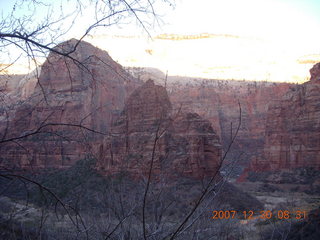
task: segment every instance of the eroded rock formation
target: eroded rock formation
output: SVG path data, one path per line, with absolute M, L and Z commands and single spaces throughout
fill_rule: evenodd
M 97 149 L 100 161 L 98 161 L 97 169 L 102 172 L 107 173 L 119 172 L 124 169 L 136 176 L 142 173 L 147 176 L 152 160 L 154 173 L 161 174 L 192 176 L 198 178 L 205 176 L 213 176 L 218 170 L 221 159 L 221 147 L 219 138 L 213 129 L 209 121 L 205 120 L 195 113 L 184 113 L 180 111 L 173 111 L 165 88 L 160 86 L 155 85 L 153 81 L 149 80 L 142 86 L 134 91 L 132 95 L 128 98 L 127 102 L 121 115 L 112 127 L 112 135 L 106 138 L 103 143 Z

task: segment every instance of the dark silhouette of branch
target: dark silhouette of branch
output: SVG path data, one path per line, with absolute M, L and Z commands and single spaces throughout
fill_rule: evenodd
M 1 140 L 0 143 L 3 143 L 10 142 L 26 138 L 33 135 L 38 134 L 43 132 L 40 131 L 44 128 L 51 126 L 62 126 L 75 127 L 87 130 L 87 131 L 102 135 L 109 135 L 109 133 L 100 132 L 82 125 L 81 124 L 63 123 L 48 123 L 42 125 L 35 130 L 33 131 L 20 136 Z
M 207 194 L 214 180 L 219 172 L 219 170 L 222 166 L 223 162 L 225 159 L 238 134 L 241 124 L 241 120 L 242 112 L 240 102 L 238 102 L 239 106 L 239 121 L 237 129 L 231 141 L 228 146 L 227 150 L 223 156 L 221 161 L 220 162 L 218 169 L 214 175 L 213 178 L 212 176 L 206 187 L 196 202 L 193 208 L 189 213 L 184 219 L 178 227 L 173 233 L 167 235 L 164 239 L 167 237 L 169 237 L 171 234 L 170 240 L 172 240 L 182 231 L 184 226 L 195 212 L 198 208 Z
M 142 214 L 143 230 L 143 235 L 145 240 L 147 239 L 146 227 L 145 216 L 145 210 L 146 206 L 147 196 L 149 189 L 150 186 L 152 173 L 154 161 L 157 142 L 159 138 L 158 134 L 160 129 L 160 124 L 158 124 L 157 130 L 155 134 L 152 151 L 151 161 L 149 169 L 147 183 L 146 188 L 144 193 L 142 210 Z

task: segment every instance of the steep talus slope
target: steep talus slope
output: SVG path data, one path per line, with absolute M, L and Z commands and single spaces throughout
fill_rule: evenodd
M 213 129 L 210 122 L 202 118 L 197 113 L 188 113 L 180 111 L 173 111 L 165 88 L 154 84 L 150 79 L 142 86 L 134 91 L 128 99 L 123 112 L 113 126 L 112 131 L 112 136 L 107 137 L 97 150 L 100 159 L 97 167 L 99 171 L 106 173 L 114 173 L 123 170 L 129 171 L 134 175 L 147 174 L 152 160 L 153 162 L 153 170 L 158 174 L 181 175 L 192 176 L 198 178 L 205 176 L 212 176 L 217 172 L 221 159 L 221 147 L 219 138 Z

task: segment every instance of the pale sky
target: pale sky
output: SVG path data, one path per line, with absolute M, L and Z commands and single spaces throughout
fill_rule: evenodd
M 303 39 L 306 42 L 319 42 L 320 38 L 320 0 L 199 0 L 195 1 L 189 0 L 176 0 L 174 10 L 159 0 L 156 3 L 155 8 L 162 17 L 163 23 L 159 28 L 156 24 L 154 29 L 149 29 L 152 35 L 165 32 L 187 34 L 209 32 L 209 33 L 226 34 L 276 39 L 290 39 L 294 42 L 298 42 Z M 121 25 L 122 30 L 110 29 L 99 29 L 102 33 L 119 32 L 132 34 L 141 33 L 141 29 L 137 30 L 135 26 L 135 21 L 131 21 L 132 24 Z M 88 16 L 88 8 L 83 10 L 83 16 L 79 20 L 75 30 L 71 32 L 74 35 L 83 33 L 84 29 L 90 22 L 92 15 Z M 74 9 L 74 5 L 69 1 L 64 1 L 54 1 L 56 8 L 53 16 L 58 16 L 61 12 L 61 8 L 66 14 Z M 10 0 L 0 2 L 1 13 L 6 14 L 12 9 L 15 1 Z M 34 18 L 34 22 L 45 14 L 44 7 L 38 7 Z M 28 12 L 25 9 L 21 10 L 17 8 L 18 13 Z
M 299 61 L 296 59 L 304 58 L 308 60 L 309 56 L 320 56 L 320 0 L 199 0 L 195 1 L 187 0 L 176 0 L 176 6 L 174 10 L 167 5 L 157 1 L 155 8 L 162 17 L 162 24 L 148 29 L 152 36 L 163 33 L 188 34 L 208 33 L 215 34 L 231 34 L 250 39 L 250 41 L 245 43 L 234 42 L 230 43 L 212 42 L 212 44 L 221 44 L 212 48 L 211 54 L 219 53 L 213 61 L 219 64 L 219 57 L 225 65 L 230 60 L 234 67 L 238 64 L 235 59 L 239 60 L 238 74 L 239 68 L 246 67 L 245 71 L 241 73 L 241 77 L 246 76 L 246 71 L 250 71 L 249 67 L 256 62 L 262 62 L 257 66 L 256 71 L 263 71 L 261 79 L 265 78 L 266 72 L 279 71 L 285 67 L 285 61 L 291 62 L 289 68 L 295 68 L 294 62 Z M 159 63 L 159 68 L 164 71 L 167 64 L 160 62 L 172 60 L 170 54 L 172 47 L 177 48 L 176 44 L 164 46 L 163 50 L 167 53 L 160 53 L 162 43 L 157 42 L 144 47 L 146 48 L 155 47 L 157 60 L 146 59 L 138 52 L 135 61 L 136 65 L 144 66 L 149 63 L 153 62 L 152 68 Z M 136 27 L 134 20 L 131 24 L 120 25 L 121 29 L 116 27 L 99 29 L 96 34 L 142 35 L 147 38 L 142 29 Z M 109 51 L 112 57 L 122 63 L 131 64 L 124 56 L 128 51 L 128 58 L 133 58 L 131 49 L 116 46 L 112 43 L 108 46 L 96 40 L 95 44 Z M 77 21 L 78 25 L 66 38 L 74 37 L 79 38 L 82 34 L 85 26 L 91 22 L 87 14 L 88 8 L 81 20 Z M 14 1 L 1 1 L 0 5 L 3 13 L 11 9 Z M 264 62 L 279 61 L 280 63 L 273 64 L 271 69 L 264 69 Z M 73 8 L 63 0 L 64 12 Z M 310 66 L 305 65 L 300 74 L 306 75 Z M 275 73 L 276 78 L 292 78 L 286 75 Z M 222 54 L 231 49 L 234 53 L 226 57 Z M 184 59 L 183 50 L 179 51 L 174 54 L 183 54 L 177 60 Z M 175 66 L 181 69 L 177 74 L 182 74 L 184 66 Z M 243 58 L 248 56 L 247 64 L 242 64 Z M 185 48 L 198 46 L 193 43 L 191 45 L 185 44 Z M 42 16 L 42 9 L 37 9 L 38 16 Z M 195 68 L 193 75 L 197 75 L 200 70 Z M 186 66 L 191 67 L 192 63 L 185 62 Z M 210 47 L 210 43 L 206 42 L 206 48 Z M 203 59 L 210 59 L 210 56 L 204 56 Z M 201 69 L 209 66 L 207 62 L 203 61 L 206 66 Z M 120 53 L 117 49 L 121 49 L 125 52 Z M 240 51 L 237 45 L 244 48 Z M 160 54 L 167 57 L 159 58 Z M 192 50 L 195 54 L 198 54 L 196 50 Z M 210 66 L 213 70 L 216 66 Z M 58 7 L 60 2 L 56 1 Z M 55 15 L 59 14 L 57 9 Z
M 154 28 L 153 35 L 164 33 L 187 34 L 209 33 L 216 34 L 229 34 L 239 36 L 239 39 L 218 39 L 187 41 L 179 43 L 172 41 L 163 41 L 157 40 L 145 42 L 137 39 L 132 45 L 122 39 L 103 38 L 99 41 L 93 41 L 95 45 L 101 46 L 123 65 L 134 66 L 154 67 L 170 74 L 210 78 L 260 80 L 302 82 L 309 79 L 309 70 L 320 58 L 320 0 L 201 0 L 195 1 L 181 0 L 176 2 L 176 10 L 168 11 L 164 18 L 165 24 L 158 28 Z M 136 31 L 125 28 L 118 34 L 123 35 L 135 35 Z M 146 49 L 152 50 L 152 56 L 145 53 Z
M 310 33 L 319 35 L 320 13 L 320 0 L 222 0 L 198 0 L 196 1 L 184 0 L 177 1 L 177 9 L 168 16 L 168 21 L 173 25 L 163 27 L 175 32 L 179 31 L 184 32 L 204 32 L 206 31 L 218 33 L 228 33 L 238 35 L 269 37 L 275 35 L 280 36 L 284 36 L 288 35 L 293 36 Z

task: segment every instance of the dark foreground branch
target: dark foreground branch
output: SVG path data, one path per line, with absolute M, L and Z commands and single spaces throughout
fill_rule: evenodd
M 223 156 L 218 168 L 215 174 L 211 178 L 209 182 L 206 186 L 204 190 L 196 202 L 195 206 L 193 208 L 189 213 L 184 219 L 178 227 L 174 232 L 166 236 L 165 238 L 169 237 L 171 234 L 170 240 L 173 240 L 183 229 L 185 225 L 188 221 L 193 215 L 196 211 L 208 193 L 211 186 L 219 172 L 219 170 L 222 166 L 222 165 L 236 138 L 238 134 L 241 124 L 241 119 L 242 111 L 241 107 L 240 102 L 238 102 L 239 106 L 239 122 L 237 128 L 237 129 L 231 141 L 228 146 L 227 150 Z

